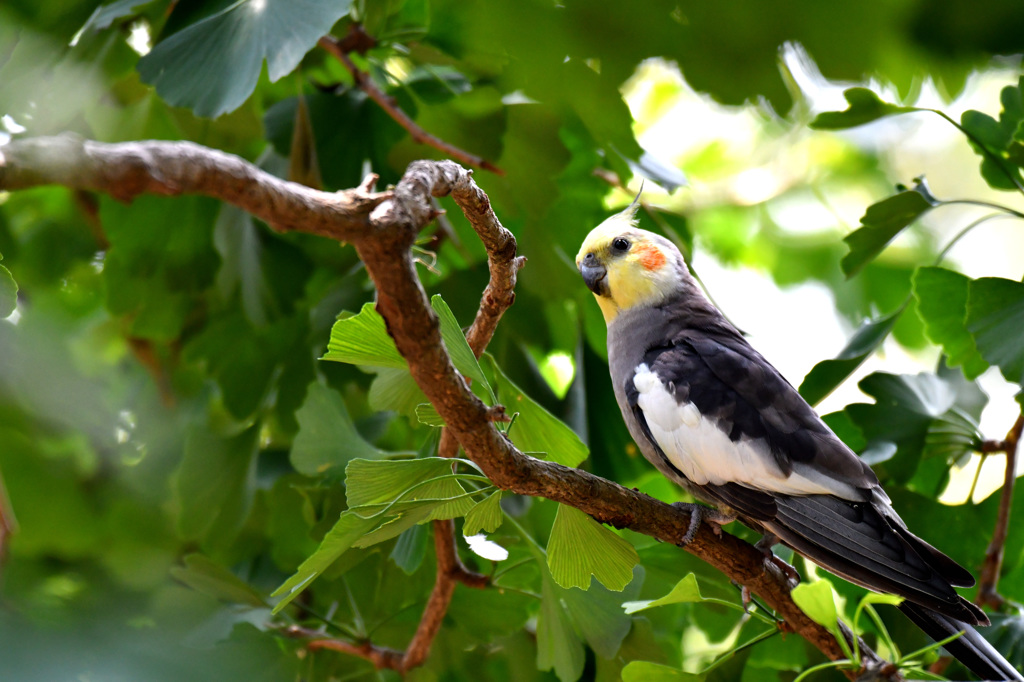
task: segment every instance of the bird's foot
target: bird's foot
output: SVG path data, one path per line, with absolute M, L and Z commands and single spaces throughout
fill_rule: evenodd
M 679 546 L 686 546 L 695 538 L 702 520 L 708 522 L 716 535 L 721 536 L 721 527 L 735 520 L 736 516 L 727 514 L 716 509 L 695 503 L 677 502 L 671 505 L 680 510 L 690 512 L 690 522 L 686 533 L 680 542 Z
M 772 550 L 773 546 L 780 542 L 779 537 L 767 531 L 760 540 L 754 546 L 764 554 L 765 558 L 775 564 L 794 585 L 799 583 L 801 579 L 800 575 L 794 567 L 777 556 Z

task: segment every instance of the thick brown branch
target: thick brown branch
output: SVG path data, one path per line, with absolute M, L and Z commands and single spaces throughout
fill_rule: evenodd
M 997 608 L 1001 607 L 1005 600 L 998 592 L 998 581 L 1000 576 L 1011 513 L 1016 471 L 1016 460 L 1018 448 L 1024 426 L 1024 413 L 1023 411 L 1003 441 L 994 442 L 986 441 L 986 452 L 1005 452 L 1006 456 L 1004 479 L 995 527 L 990 544 L 987 549 L 980 576 L 976 603 Z
M 484 169 L 504 176 L 504 171 L 493 163 L 479 156 L 465 151 L 427 132 L 412 120 L 398 105 L 394 98 L 388 95 L 375 84 L 369 74 L 359 69 L 349 57 L 349 46 L 358 44 L 349 39 L 339 40 L 332 36 L 324 36 L 319 41 L 319 45 L 339 60 L 345 68 L 352 76 L 357 86 L 379 105 L 392 119 L 408 132 L 414 141 L 435 148 L 458 162 Z M 354 24 L 352 31 L 362 32 L 361 28 Z
M 72 135 L 14 141 L 0 148 L 0 190 L 17 190 L 56 183 L 73 189 L 100 191 L 127 202 L 144 193 L 163 195 L 200 194 L 220 199 L 240 207 L 279 230 L 311 233 L 342 241 L 351 241 L 365 235 L 368 228 L 367 217 L 372 209 L 389 197 L 389 193 L 372 193 L 360 188 L 333 193 L 319 191 L 272 176 L 239 157 L 188 142 L 168 142 L 152 141 L 109 144 L 87 141 Z

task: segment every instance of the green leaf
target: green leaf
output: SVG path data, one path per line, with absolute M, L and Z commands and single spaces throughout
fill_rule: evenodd
M 249 512 L 255 488 L 256 460 L 259 429 L 258 424 L 233 437 L 224 438 L 203 429 L 193 430 L 186 439 L 183 457 L 175 478 L 174 491 L 179 508 L 178 527 L 182 536 L 189 540 L 204 540 L 212 546 L 231 541 L 241 528 Z
M 346 466 L 346 496 L 348 507 L 353 508 L 384 504 L 390 502 L 406 491 L 429 480 L 452 475 L 452 467 L 458 460 L 436 457 L 392 461 L 355 459 Z M 410 499 L 418 499 L 414 494 Z
M 481 532 L 492 533 L 498 529 L 504 520 L 504 514 L 500 504 L 502 491 L 498 490 L 479 502 L 467 513 L 463 526 L 463 535 L 468 536 L 476 535 Z
M 875 258 L 898 233 L 911 224 L 935 205 L 929 201 L 924 192 L 915 189 L 903 191 L 869 207 L 861 220 L 862 226 L 844 238 L 851 251 L 841 260 L 841 267 L 848 278 L 854 275 Z
M 273 610 L 275 614 L 282 609 L 345 552 L 352 547 L 353 543 L 378 524 L 378 519 L 365 519 L 350 511 L 345 511 L 324 538 L 317 550 L 301 564 L 294 574 L 272 593 L 273 597 L 283 596 L 282 600 L 276 604 Z
M 263 607 L 267 605 L 262 596 L 251 586 L 234 575 L 231 571 L 201 554 L 194 553 L 184 556 L 185 567 L 175 566 L 170 569 L 172 577 L 198 591 L 219 600 L 231 603 L 244 604 L 255 607 Z
M 409 371 L 383 367 L 374 370 L 377 375 L 370 387 L 368 398 L 370 407 L 376 411 L 394 411 L 407 417 L 411 420 L 416 418 L 416 409 L 428 399 L 416 383 Z
M 961 127 L 973 137 L 969 139 L 972 149 L 981 156 L 981 175 L 990 186 L 997 190 L 1016 191 L 1021 182 L 1019 167 L 1024 159 L 1021 155 L 1022 148 L 1019 141 L 1018 132 L 1024 113 L 1023 83 L 1019 81 L 1016 85 L 1004 87 L 1000 94 L 1002 109 L 998 120 L 983 112 L 967 110 L 961 115 Z
M 672 667 L 647 661 L 630 661 L 622 670 L 621 676 L 622 682 L 702 682 L 705 678 L 705 674 L 698 674 L 688 673 Z
M 846 110 L 839 112 L 825 112 L 818 115 L 810 125 L 813 129 L 824 130 L 841 130 L 859 126 L 892 115 L 920 111 L 916 108 L 895 105 L 882 101 L 875 92 L 865 88 L 857 87 L 845 90 L 843 94 L 849 105 Z
M 161 97 L 171 105 L 191 108 L 198 116 L 214 118 L 239 108 L 255 89 L 265 58 L 270 81 L 275 82 L 293 71 L 304 56 L 337 21 L 348 13 L 350 1 L 320 2 L 313 0 L 238 0 L 224 9 L 185 28 L 158 43 L 137 65 L 143 81 L 154 86 Z
M 548 566 L 553 579 L 563 588 L 576 587 L 587 590 L 593 576 L 610 590 L 621 591 L 633 580 L 633 567 L 639 563 L 639 558 L 635 549 L 631 544 L 581 511 L 571 506 L 559 504 L 547 546 Z
M 947 377 L 924 373 L 913 375 L 896 375 L 879 372 L 867 376 L 858 384 L 862 391 L 876 399 L 875 405 L 858 403 L 847 406 L 844 410 L 861 430 L 869 446 L 861 455 L 884 478 L 889 477 L 900 483 L 910 480 L 917 470 L 923 456 L 942 453 L 958 458 L 958 454 L 949 449 L 953 436 L 946 438 L 934 435 L 944 430 L 950 430 L 960 438 L 978 427 L 965 426 L 965 415 L 973 415 L 976 385 L 954 375 Z M 934 444 L 929 452 L 927 442 L 932 428 Z
M 838 626 L 838 613 L 835 601 L 834 591 L 831 583 L 826 580 L 819 580 L 812 583 L 802 583 L 796 586 L 791 593 L 793 600 L 813 621 L 835 633 Z
M 889 315 L 877 319 L 864 322 L 853 335 L 845 347 L 835 358 L 822 361 L 816 364 L 804 379 L 799 388 L 800 393 L 809 404 L 815 405 L 827 396 L 853 373 L 882 343 L 891 331 L 902 311 L 901 309 Z
M 321 359 L 359 365 L 407 370 L 408 365 L 398 352 L 393 340 L 387 333 L 384 320 L 376 311 L 372 303 L 365 303 L 359 314 L 338 320 L 332 327 L 327 352 Z
M 165 197 L 141 195 L 127 205 L 107 197 L 101 197 L 99 217 L 110 245 L 103 263 L 107 307 L 114 315 L 124 315 L 133 335 L 159 341 L 170 341 L 179 338 L 191 309 L 200 303 L 201 295 L 214 281 L 219 260 L 212 241 L 213 225 L 220 205 L 211 199 L 203 197 Z M 138 229 L 138 225 L 146 225 L 147 229 Z
M 643 567 L 638 565 L 633 570 L 633 579 L 622 592 L 615 592 L 607 589 L 594 580 L 586 591 L 574 587 L 562 592 L 562 600 L 578 630 L 590 647 L 602 658 L 613 659 L 618 653 L 622 642 L 629 632 L 632 624 L 632 618 L 622 610 L 622 601 L 636 598 L 642 587 L 645 575 Z
M 431 299 L 431 305 L 438 316 L 440 324 L 440 332 L 453 364 L 466 377 L 484 385 L 489 393 L 493 393 L 489 384 L 453 313 L 440 295 L 434 295 Z
M 692 603 L 706 601 L 701 594 L 695 573 L 690 573 L 675 585 L 669 593 L 664 596 L 654 600 L 636 601 L 623 602 L 622 607 L 628 615 L 651 608 L 673 604 L 684 603 Z
M 419 403 L 415 409 L 415 415 L 418 422 L 425 425 L 433 427 L 444 427 L 445 423 L 431 403 Z
M 17 307 L 17 300 L 18 286 L 10 272 L 6 267 L 0 265 L 0 319 L 3 319 L 11 315 Z
M 388 455 L 365 441 L 355 428 L 342 398 L 337 391 L 315 382 L 309 386 L 305 402 L 295 415 L 301 428 L 294 438 L 290 455 L 291 464 L 298 471 L 308 476 L 314 476 L 343 467 L 353 459 L 378 459 Z
M 576 467 L 589 456 L 588 448 L 572 430 L 524 393 L 502 372 L 493 358 L 487 356 L 491 363 L 497 387 L 499 402 L 505 406 L 509 414 L 519 414 L 509 433 L 512 442 L 521 450 L 549 461 L 553 461 L 569 467 Z
M 537 653 L 536 666 L 538 670 L 548 671 L 553 669 L 561 682 L 575 682 L 582 674 L 585 661 L 585 653 L 583 645 L 572 626 L 570 619 L 559 598 L 558 588 L 549 578 L 545 577 L 542 584 L 542 597 L 541 608 L 537 618 L 536 641 Z
M 273 308 L 273 297 L 268 284 L 261 261 L 262 246 L 260 232 L 251 214 L 231 205 L 223 205 L 214 226 L 213 241 L 216 249 L 221 258 L 221 265 L 216 278 L 216 288 L 221 299 L 228 303 L 237 290 L 240 297 L 243 311 L 251 324 L 257 328 L 264 327 L 268 321 L 268 308 Z
M 436 508 L 445 502 L 434 499 L 428 499 L 401 505 L 401 511 L 396 515 L 388 517 L 374 529 L 353 542 L 354 547 L 363 548 L 384 542 L 399 536 L 419 524 L 423 524 L 430 520 L 431 515 Z
M 922 267 L 917 270 L 913 278 L 913 290 L 917 303 L 917 311 L 925 326 L 925 333 L 932 342 L 941 346 L 947 358 L 946 362 L 949 367 L 961 366 L 966 378 L 974 379 L 987 369 L 988 364 L 978 352 L 974 340 L 966 326 L 968 295 L 971 280 L 964 275 L 947 269 L 935 267 Z
M 405 516 L 423 514 L 410 522 L 408 518 L 403 522 L 407 527 L 422 521 L 452 518 L 464 515 L 473 508 L 473 502 L 451 472 L 456 459 L 436 458 L 389 461 L 352 460 L 346 469 L 346 493 L 349 507 L 364 516 L 374 516 L 385 510 Z M 379 533 L 382 537 L 395 528 Z M 374 543 L 384 539 L 375 537 Z
M 456 589 L 446 616 L 446 626 L 449 618 L 465 633 L 469 635 L 476 641 L 490 642 L 499 637 L 506 637 L 521 630 L 531 616 L 536 614 L 537 601 L 533 597 L 517 591 L 499 589 L 473 590 Z M 532 668 L 533 662 L 525 659 L 524 664 Z M 515 677 L 505 678 L 511 682 Z
M 1024 386 L 1024 331 L 1024 284 L 1011 280 L 999 278 L 982 278 L 971 282 L 967 304 L 967 327 L 973 336 L 979 352 L 985 360 L 998 367 L 1006 380 Z
M 411 575 L 419 569 L 425 556 L 427 541 L 427 530 L 425 525 L 417 524 L 404 531 L 400 536 L 389 556 L 406 575 Z
M 113 22 L 136 14 L 139 9 L 151 4 L 154 0 L 117 0 L 104 5 L 98 6 L 79 30 L 76 35 L 81 35 L 88 31 L 98 31 L 108 28 Z

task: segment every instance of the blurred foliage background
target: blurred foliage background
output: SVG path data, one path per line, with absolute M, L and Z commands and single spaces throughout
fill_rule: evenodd
M 104 6 L 64 0 L 8 0 L 0 6 L 0 140 L 69 132 L 100 141 L 187 140 L 240 155 L 273 173 L 330 190 L 354 187 L 369 170 L 394 184 L 410 161 L 444 154 L 414 141 L 316 40 L 329 32 L 343 39 L 357 23 L 373 41 L 348 55 L 422 129 L 501 168 L 475 176 L 529 261 L 483 369 L 503 396 L 527 395 L 570 427 L 589 451 L 585 469 L 671 502 L 683 498 L 638 456 L 620 419 L 607 374 L 603 321 L 571 262 L 586 232 L 644 187 L 641 225 L 674 239 L 724 311 L 805 395 L 818 399 L 836 431 L 873 463 L 908 526 L 973 570 L 980 565 L 994 524 L 1005 457 L 976 455 L 983 438 L 1001 438 L 1015 420 L 1024 365 L 1020 164 L 1024 163 L 1019 53 L 1024 52 L 1024 7 L 1010 1 L 865 0 L 858 3 L 683 2 L 374 0 L 120 0 Z M 400 371 L 322 361 L 335 320 L 374 298 L 354 250 L 319 238 L 275 233 L 239 210 L 202 197 L 143 198 L 131 203 L 55 187 L 0 195 L 0 455 L 6 519 L 18 519 L 0 573 L 0 674 L 19 680 L 396 679 L 359 659 L 325 651 L 307 652 L 282 629 L 299 622 L 337 636 L 403 648 L 414 630 L 434 577 L 428 525 L 413 525 L 396 538 L 347 552 L 289 607 L 271 616 L 269 594 L 297 571 L 345 509 L 347 462 L 434 454 L 437 430 L 416 418 L 417 397 Z M 738 603 L 738 588 L 684 552 L 623 531 L 641 560 L 624 592 L 555 586 L 537 552 L 547 544 L 557 505 L 505 496 L 503 524 L 488 537 L 509 552 L 501 562 L 458 541 L 463 559 L 496 579 L 484 592 L 458 588 L 429 662 L 411 680 L 791 680 L 823 658 L 796 636 L 761 638 L 767 625 L 724 605 L 700 600 L 625 614 L 621 601 L 659 598 L 692 572 L 705 596 Z M 487 278 L 485 252 L 456 207 L 446 202 L 447 216 L 423 238 L 421 277 L 464 326 L 471 321 Z M 1011 526 L 1000 590 L 1009 600 L 1024 600 L 1024 525 Z M 890 103 L 943 110 L 964 130 L 930 112 L 904 113 L 862 101 L 828 126 L 816 115 L 849 107 L 841 92 L 860 83 Z M 1011 602 L 993 635 L 1017 664 L 1024 662 L 1023 622 Z M 906 652 L 926 643 L 903 619 L 882 613 L 897 644 Z M 524 437 L 563 438 L 556 428 L 524 419 Z M 862 592 L 833 578 L 848 618 Z M 993 212 L 1013 219 L 984 222 L 939 257 L 960 230 Z M 883 203 L 901 182 L 910 208 Z

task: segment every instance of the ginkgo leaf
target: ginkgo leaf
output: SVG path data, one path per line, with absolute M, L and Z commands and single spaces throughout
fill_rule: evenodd
M 445 423 L 431 403 L 421 403 L 416 406 L 415 413 L 418 422 L 425 425 L 433 427 L 443 427 Z
M 346 467 L 346 499 L 350 508 L 388 503 L 412 488 L 427 481 L 452 474 L 452 467 L 455 460 L 437 457 L 391 461 L 381 460 L 352 459 Z
M 509 434 L 514 444 L 522 450 L 549 461 L 553 461 L 571 467 L 576 467 L 589 456 L 589 450 L 575 432 L 528 396 L 503 373 L 493 359 L 489 357 L 493 369 L 499 400 L 510 414 L 518 414 Z
M 349 415 L 343 399 L 338 392 L 319 383 L 313 383 L 308 388 L 306 400 L 296 414 L 300 429 L 293 441 L 290 458 L 293 468 L 308 476 L 319 475 L 333 468 L 343 467 L 353 458 L 378 459 L 388 454 L 367 443 L 358 432 Z
M 582 674 L 585 661 L 585 652 L 583 644 L 573 627 L 568 614 L 559 597 L 558 588 L 549 578 L 545 577 L 542 584 L 542 596 L 540 612 L 537 617 L 537 654 L 536 661 L 537 669 L 544 671 L 553 669 L 561 682 L 576 682 Z
M 838 612 L 835 600 L 834 591 L 831 583 L 826 580 L 819 580 L 812 583 L 805 582 L 798 585 L 791 592 L 793 600 L 813 621 L 834 632 L 838 629 Z
M 348 13 L 350 1 L 322 2 L 315 0 L 237 0 L 221 10 L 173 34 L 155 45 L 151 52 L 139 60 L 138 69 L 143 81 L 152 84 L 163 99 L 172 105 L 191 108 L 198 116 L 214 118 L 238 108 L 254 91 L 265 59 L 270 82 L 275 82 L 293 71 L 304 56 L 337 21 Z
M 585 590 L 591 585 L 591 575 L 610 590 L 621 591 L 629 584 L 633 577 L 633 567 L 639 563 L 638 553 L 631 544 L 581 511 L 573 507 L 559 504 L 547 547 L 549 569 L 554 580 L 563 588 L 578 587 Z
M 321 359 L 375 367 L 387 367 L 408 370 L 408 365 L 398 352 L 393 340 L 387 333 L 384 320 L 376 311 L 372 303 L 365 303 L 358 314 L 338 320 L 332 327 L 327 352 Z
M 345 512 L 326 535 L 317 550 L 300 565 L 294 574 L 272 593 L 273 597 L 283 596 L 282 600 L 276 604 L 273 611 L 277 613 L 282 609 L 345 552 L 352 547 L 353 543 L 373 528 L 379 521 L 375 519 L 365 519 L 352 512 Z
M 260 593 L 225 567 L 198 553 L 194 553 L 184 557 L 185 566 L 175 566 L 170 569 L 172 577 L 198 591 L 223 601 L 257 607 L 263 607 L 267 605 Z
M 651 608 L 673 604 L 698 602 L 705 601 L 705 597 L 701 594 L 695 573 L 690 573 L 679 581 L 668 594 L 657 599 L 640 601 L 628 601 L 623 603 L 622 607 L 628 615 Z
M 491 391 L 489 384 L 453 313 L 440 295 L 434 295 L 431 299 L 431 305 L 438 316 L 442 338 L 454 365 L 467 378 L 480 382 L 486 386 L 488 391 Z
M 504 515 L 500 503 L 502 491 L 498 490 L 477 503 L 467 514 L 463 526 L 463 535 L 468 536 L 476 535 L 481 532 L 492 533 L 503 523 Z
M 631 661 L 623 669 L 621 675 L 622 682 L 702 682 L 706 677 L 702 674 L 688 673 L 672 667 L 647 661 Z

